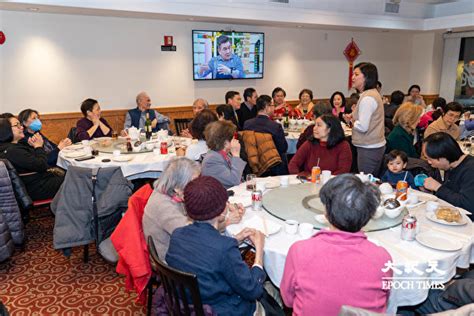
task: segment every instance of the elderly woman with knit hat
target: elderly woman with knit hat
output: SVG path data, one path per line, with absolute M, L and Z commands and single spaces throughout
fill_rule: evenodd
M 261 232 L 247 228 L 233 238 L 224 236 L 220 234 L 224 227 L 227 212 L 226 208 L 228 196 L 227 192 L 220 182 L 213 177 L 202 176 L 192 180 L 184 189 L 184 202 L 187 214 L 193 220 L 193 224 L 178 228 L 172 233 L 166 260 L 169 266 L 186 272 L 196 274 L 203 304 L 209 304 L 217 315 L 252 315 L 256 309 L 256 302 L 263 294 L 263 285 L 266 275 L 263 269 L 263 256 L 264 236 Z M 249 239 L 255 245 L 256 255 L 254 266 L 250 269 L 241 258 L 238 244 L 245 239 Z
M 142 219 L 144 235 L 152 237 L 160 259 L 164 260 L 169 244 L 170 236 L 176 228 L 190 224 L 193 221 L 188 218 L 184 205 L 183 194 L 185 186 L 192 180 L 196 178 L 200 175 L 200 167 L 199 163 L 183 157 L 171 159 L 161 176 L 154 184 L 154 190 L 149 199 L 146 205 Z M 229 205 L 230 210 L 225 223 L 226 225 L 233 224 L 240 222 L 244 212 L 243 206 Z

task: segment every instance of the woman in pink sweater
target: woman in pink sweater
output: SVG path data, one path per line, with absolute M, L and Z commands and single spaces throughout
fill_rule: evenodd
M 294 174 L 307 175 L 311 174 L 312 167 L 318 165 L 318 159 L 321 170 L 329 170 L 336 175 L 350 172 L 352 161 L 352 155 L 349 143 L 345 139 L 344 133 L 339 119 L 334 116 L 329 114 L 325 114 L 316 119 L 312 137 L 303 144 L 298 150 L 290 162 L 289 167 L 289 173 Z
M 366 309 L 375 312 L 385 312 L 389 291 L 383 287 L 384 278 L 392 278 L 392 270 L 382 271 L 388 261 L 392 260 L 390 255 L 385 249 L 370 242 L 361 230 L 375 213 L 380 201 L 380 193 L 378 188 L 369 183 L 364 183 L 353 174 L 344 174 L 336 177 L 328 181 L 322 188 L 320 192 L 321 200 L 326 209 L 326 216 L 330 224 L 330 228 L 322 230 L 310 239 L 297 242 L 290 248 L 286 261 L 283 277 L 280 286 L 281 295 L 286 306 L 293 307 L 293 315 L 322 315 L 329 316 L 338 314 L 342 305 L 347 305 Z

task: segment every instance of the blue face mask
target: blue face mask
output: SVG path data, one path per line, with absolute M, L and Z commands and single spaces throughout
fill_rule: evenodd
M 30 125 L 29 128 L 35 132 L 37 132 L 41 130 L 42 126 L 42 124 L 40 120 L 39 119 L 35 119 Z

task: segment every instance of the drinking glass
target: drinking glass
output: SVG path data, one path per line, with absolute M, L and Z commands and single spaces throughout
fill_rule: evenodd
M 248 191 L 252 191 L 255 190 L 256 186 L 256 175 L 254 174 L 248 174 L 246 177 L 246 188 Z

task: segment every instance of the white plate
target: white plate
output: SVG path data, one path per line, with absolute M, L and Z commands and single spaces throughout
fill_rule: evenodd
M 118 156 L 113 156 L 112 159 L 113 161 L 118 162 L 126 162 L 131 161 L 134 157 L 130 155 L 120 155 Z
M 453 239 L 448 239 L 439 235 L 439 233 L 428 231 L 417 234 L 416 239 L 419 243 L 427 247 L 438 250 L 447 251 L 457 251 L 461 249 L 463 245 L 460 241 Z
M 444 225 L 455 226 L 461 226 L 466 224 L 467 222 L 467 221 L 464 215 L 461 212 L 461 218 L 462 216 L 461 222 L 449 222 L 437 218 L 434 212 L 426 212 L 426 217 L 430 220 L 434 222 L 439 223 Z
M 81 149 L 83 149 L 84 146 L 81 144 L 72 144 L 74 145 L 70 145 L 62 149 L 68 151 L 73 151 Z
M 264 233 L 266 226 L 266 230 L 267 235 L 271 235 L 279 232 L 281 228 L 281 225 L 267 218 L 265 218 L 266 225 L 263 224 L 263 220 L 261 216 L 265 216 L 263 214 L 261 215 L 254 215 L 247 219 L 245 219 L 241 222 L 237 224 L 227 226 L 227 230 L 232 236 L 237 234 L 247 227 L 256 229 Z
M 280 183 L 278 182 L 268 182 L 266 183 L 265 184 L 265 188 L 269 189 L 273 189 L 279 187 L 280 187 Z
M 64 153 L 64 156 L 67 158 L 78 158 L 86 156 L 86 153 L 83 151 L 70 151 L 72 152 L 68 152 Z

